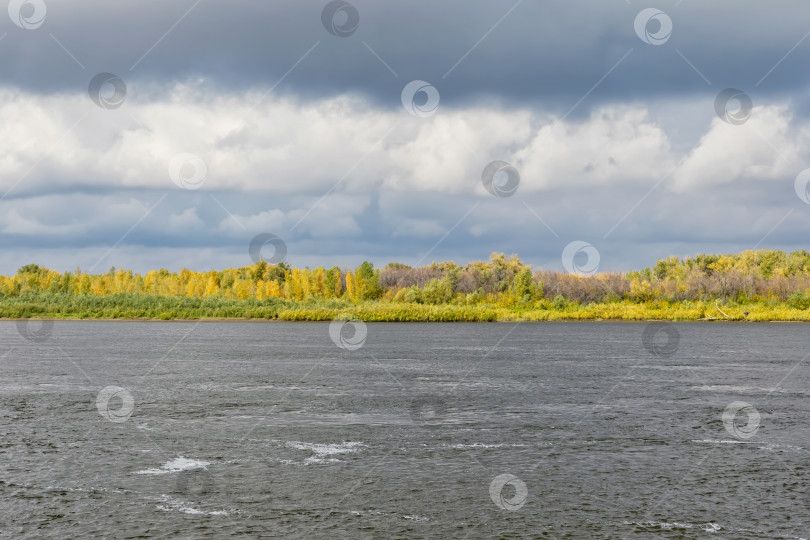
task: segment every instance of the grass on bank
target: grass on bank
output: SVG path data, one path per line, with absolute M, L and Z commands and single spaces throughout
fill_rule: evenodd
M 773 301 L 742 304 L 727 302 L 717 305 L 712 301 L 688 301 L 672 303 L 664 301 L 636 303 L 627 300 L 581 305 L 577 303 L 543 300 L 527 305 L 505 307 L 492 304 L 462 305 L 453 304 L 435 305 L 412 303 L 369 302 L 356 303 L 346 300 L 315 300 L 300 302 L 275 298 L 238 300 L 215 297 L 206 298 L 123 294 L 103 296 L 42 293 L 35 293 L 12 297 L 0 297 L 0 317 L 7 318 L 189 320 L 200 319 L 249 319 L 295 321 L 329 321 L 343 314 L 349 314 L 369 322 L 456 322 L 597 320 L 665 320 L 688 321 L 706 320 L 757 321 L 810 321 L 810 310 L 791 307 L 787 304 Z

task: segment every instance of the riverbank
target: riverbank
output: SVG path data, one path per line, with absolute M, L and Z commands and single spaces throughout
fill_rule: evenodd
M 780 302 L 766 302 L 741 304 L 716 300 L 671 303 L 660 301 L 644 303 L 635 303 L 627 300 L 583 305 L 573 302 L 564 303 L 546 300 L 509 306 L 490 304 L 463 305 L 459 304 L 433 305 L 378 301 L 355 303 L 345 300 L 295 302 L 281 299 L 237 299 L 128 295 L 93 296 L 85 295 L 34 294 L 0 299 L 0 319 L 36 318 L 88 320 L 244 320 L 323 321 L 350 316 L 369 322 L 460 322 L 602 320 L 734 321 L 810 321 L 810 310 L 797 309 Z

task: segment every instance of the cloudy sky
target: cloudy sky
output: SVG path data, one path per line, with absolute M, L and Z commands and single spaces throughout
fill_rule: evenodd
M 222 268 L 251 264 L 248 247 L 255 236 L 267 232 L 284 239 L 290 264 L 355 266 L 361 262 L 427 264 L 434 260 L 477 261 L 496 251 L 519 254 L 526 263 L 563 270 L 562 253 L 571 242 L 589 243 L 599 254 L 600 270 L 624 270 L 652 265 L 658 257 L 761 248 L 810 249 L 810 208 L 806 188 L 810 154 L 810 4 L 801 0 L 640 3 L 636 0 L 450 0 L 436 1 L 150 0 L 11 0 L 0 16 L 0 272 L 8 274 L 30 261 L 59 270 Z M 490 193 L 481 178 L 489 163 L 502 162 Z

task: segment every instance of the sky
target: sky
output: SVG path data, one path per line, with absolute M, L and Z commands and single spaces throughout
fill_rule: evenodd
M 148 0 L 10 0 L 0 16 L 0 273 L 11 274 L 28 262 L 63 271 L 105 271 L 113 266 L 142 272 L 157 268 L 205 270 L 249 265 L 256 257 L 249 247 L 256 237 L 280 239 L 290 265 L 355 267 L 365 259 L 380 267 L 393 260 L 413 265 L 449 260 L 461 263 L 487 259 L 492 252 L 518 253 L 524 262 L 548 270 L 621 271 L 652 266 L 658 258 L 759 249 L 801 250 L 810 248 L 810 118 L 810 5 L 804 0 L 745 1 L 529 0 L 450 0 L 436 1 Z M 276 239 L 258 253 L 274 262 Z

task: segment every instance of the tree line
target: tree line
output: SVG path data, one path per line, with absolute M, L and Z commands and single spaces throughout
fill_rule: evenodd
M 107 273 L 93 274 L 79 270 L 62 273 L 33 264 L 22 266 L 14 276 L 0 276 L 0 297 L 13 298 L 36 294 L 99 296 L 126 295 L 202 298 L 216 298 L 238 301 L 266 301 L 273 299 L 295 302 L 339 301 L 353 303 L 375 302 L 434 305 L 490 305 L 500 307 L 560 309 L 572 304 L 583 305 L 611 303 L 700 302 L 720 299 L 734 303 L 779 302 L 801 310 L 810 308 L 810 253 L 803 251 L 752 250 L 737 254 L 665 258 L 649 268 L 623 273 L 605 273 L 587 276 L 537 269 L 523 263 L 517 255 L 492 254 L 488 261 L 477 261 L 462 266 L 452 262 L 435 262 L 428 266 L 413 267 L 399 263 L 390 263 L 381 269 L 366 261 L 353 270 L 340 267 L 294 268 L 284 263 L 270 265 L 263 261 L 253 265 L 209 272 L 154 270 L 143 274 L 112 268 Z

